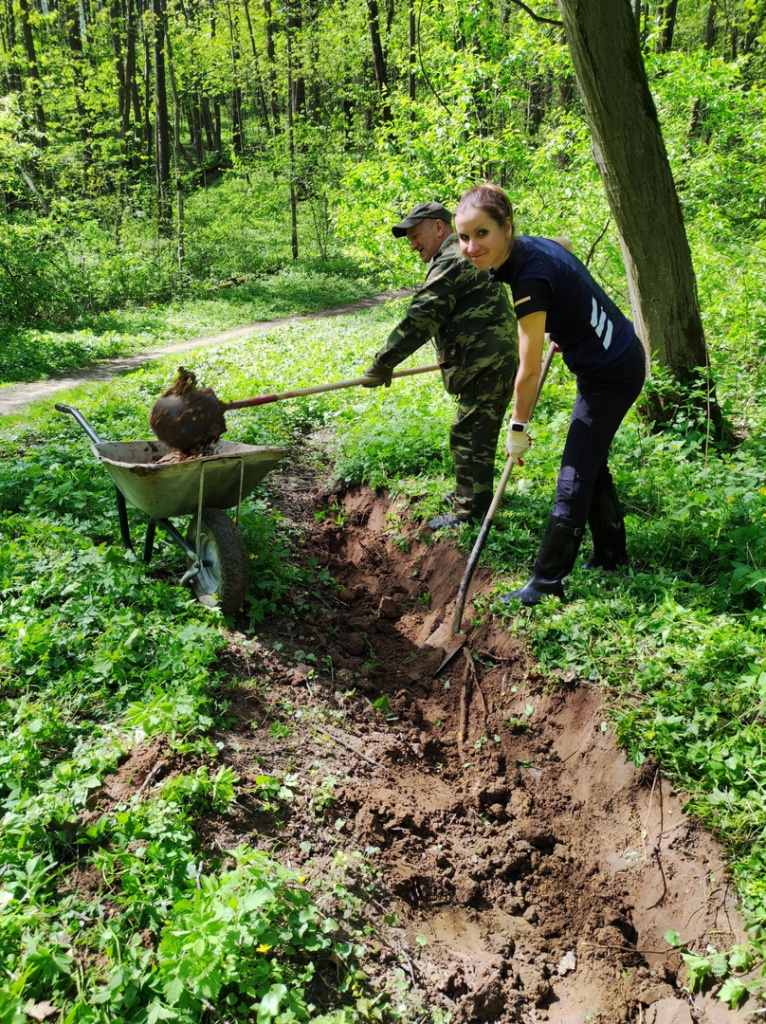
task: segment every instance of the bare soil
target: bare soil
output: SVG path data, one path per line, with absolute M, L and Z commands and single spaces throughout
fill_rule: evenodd
M 320 892 L 343 874 L 337 855 L 359 852 L 376 873 L 374 884 L 356 878 L 370 932 L 365 969 L 375 987 L 405 979 L 413 1020 L 423 1020 L 422 1009 L 440 1008 L 455 1024 L 553 1021 L 559 1024 L 681 1024 L 743 1021 L 745 1011 L 731 1012 L 710 993 L 689 996 L 681 956 L 662 939 L 667 929 L 676 929 L 690 950 L 730 949 L 744 934 L 719 847 L 683 812 L 683 799 L 652 765 L 636 770 L 618 749 L 608 723 L 609 694 L 579 678 L 545 678 L 522 642 L 491 617 L 471 630 L 464 647 L 437 677 L 442 652 L 418 649 L 450 612 L 466 562 L 449 537 L 435 537 L 384 493 L 328 493 L 292 467 L 269 477 L 289 526 L 299 531 L 305 563 L 328 569 L 340 588 L 293 595 L 301 614 L 232 634 L 224 662 L 228 673 L 231 727 L 220 736 L 224 756 L 238 770 L 243 794 L 252 792 L 256 775 L 290 773 L 299 781 L 295 800 L 275 814 L 243 796 L 235 813 L 200 822 L 200 831 L 211 852 L 250 842 L 293 866 L 303 865 Z M 105 788 L 101 799 L 118 800 L 180 769 L 167 750 L 140 745 Z M 480 569 L 472 590 L 490 586 Z

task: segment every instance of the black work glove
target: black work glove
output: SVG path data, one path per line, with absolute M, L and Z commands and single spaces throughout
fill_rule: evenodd
M 392 369 L 384 366 L 375 359 L 370 367 L 365 372 L 364 377 L 366 378 L 362 385 L 369 388 L 383 386 L 390 387 L 392 380 Z

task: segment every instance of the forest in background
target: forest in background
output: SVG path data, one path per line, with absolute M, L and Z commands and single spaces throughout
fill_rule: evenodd
M 113 333 L 139 344 L 313 307 L 422 279 L 423 266 L 389 228 L 415 202 L 436 197 L 451 206 L 465 186 L 487 176 L 510 189 L 522 231 L 573 237 L 576 250 L 610 291 L 630 303 L 619 239 L 591 151 L 591 134 L 555 3 L 309 3 L 113 1 L 111 6 L 8 0 L 0 14 L 0 314 L 5 325 L 0 380 L 26 379 L 104 355 Z M 28 999 L 51 1004 L 67 1022 L 210 1020 L 210 991 L 197 998 L 177 982 L 175 947 L 159 969 L 148 947 L 184 917 L 203 866 L 213 900 L 219 884 L 292 888 L 246 849 L 233 867 L 199 856 L 200 809 L 231 807 L 244 786 L 210 744 L 227 706 L 221 652 L 228 650 L 231 623 L 206 615 L 177 583 L 177 559 L 164 550 L 151 578 L 116 547 L 113 488 L 96 474 L 84 439 L 43 403 L 2 423 L 0 558 L 3 807 L 0 1019 L 22 1024 Z M 765 273 L 764 2 L 682 1 L 631 7 L 690 243 L 712 371 L 731 434 L 724 448 L 681 408 L 663 431 L 654 431 L 641 406 L 626 422 L 614 447 L 634 566 L 628 576 L 594 580 L 574 572 L 567 605 L 526 614 L 502 611 L 491 593 L 480 600 L 479 615 L 506 615 L 509 629 L 529 642 L 545 674 L 596 680 L 613 694 L 616 735 L 635 765 L 658 765 L 690 799 L 686 809 L 724 842 L 754 948 L 685 950 L 690 990 L 709 985 L 733 1008 L 762 990 L 766 926 L 766 790 L 763 785 L 766 553 L 764 463 Z M 305 436 L 332 431 L 331 470 L 342 485 L 384 486 L 420 502 L 413 514 L 435 515 L 451 470 L 447 445 L 448 399 L 424 383 L 413 389 L 316 401 L 277 404 L 237 422 L 238 440 L 304 446 Z M 294 326 L 268 339 L 194 355 L 189 365 L 224 395 L 241 395 L 355 375 L 405 308 L 401 303 L 353 318 Z M 535 428 L 535 454 L 485 548 L 486 563 L 501 587 L 515 585 L 532 564 L 571 402 L 571 381 L 554 368 Z M 243 618 L 252 632 L 269 616 L 300 619 L 326 570 L 295 568 L 285 521 L 259 495 L 244 515 L 248 551 L 257 558 Z M 82 809 L 140 733 L 201 761 L 165 786 L 83 828 Z M 149 405 L 176 372 L 170 361 L 76 396 L 103 437 L 139 437 Z M 257 947 L 226 976 L 226 985 L 265 984 L 259 1020 L 283 1020 L 267 988 L 291 974 L 280 950 L 265 970 Z M 408 1020 L 353 993 L 335 1020 Z M 60 884 L 85 864 L 101 885 L 96 896 L 74 889 L 62 901 Z M 229 948 L 210 938 L 211 976 L 221 982 Z M 286 801 L 277 775 L 259 781 L 264 802 Z M 196 943 L 211 917 L 207 904 L 187 934 Z M 659 229 L 654 196 L 646 189 L 646 218 Z M 307 799 L 332 800 L 305 779 Z M 656 367 L 647 394 L 668 384 Z
M 591 152 L 591 139 L 556 4 L 485 3 L 354 0 L 322 2 L 119 0 L 109 3 L 8 0 L 0 28 L 0 190 L 0 311 L 7 326 L 73 325 L 100 311 L 194 294 L 244 276 L 280 273 L 290 262 L 307 261 L 340 274 L 372 274 L 380 286 L 416 282 L 420 273 L 404 247 L 391 244 L 390 223 L 414 203 L 432 197 L 453 205 L 465 186 L 487 177 L 509 188 L 522 231 L 570 235 L 593 272 L 628 302 L 619 243 Z M 678 2 L 633 4 L 644 59 L 689 237 L 706 332 L 710 342 L 747 342 L 752 353 L 762 332 L 763 227 L 766 201 L 762 40 L 766 11 L 763 3 Z M 646 216 L 651 221 L 653 196 L 646 193 Z

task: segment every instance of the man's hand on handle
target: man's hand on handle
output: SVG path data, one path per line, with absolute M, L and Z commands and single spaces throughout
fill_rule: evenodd
M 371 365 L 364 373 L 364 378 L 369 378 L 369 383 L 366 379 L 362 386 L 369 388 L 383 386 L 390 387 L 392 380 L 392 369 L 384 366 L 375 359 Z

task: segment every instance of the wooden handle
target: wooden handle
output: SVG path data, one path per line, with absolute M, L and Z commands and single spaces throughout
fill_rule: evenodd
M 496 512 L 502 498 L 514 465 L 509 456 L 488 511 L 483 521 L 458 590 L 457 602 L 453 618 L 452 633 L 459 634 L 462 629 L 462 620 L 468 589 Z M 530 414 L 530 421 L 534 412 L 554 355 L 557 350 L 555 345 L 551 342 L 548 347 L 538 381 L 536 393 Z
M 292 398 L 315 394 L 367 384 L 371 378 L 365 376 L 348 380 L 259 396 L 253 398 L 221 403 L 224 411 L 251 407 Z M 392 379 L 430 372 L 439 369 L 439 364 L 428 365 L 428 366 L 413 368 L 392 372 Z

